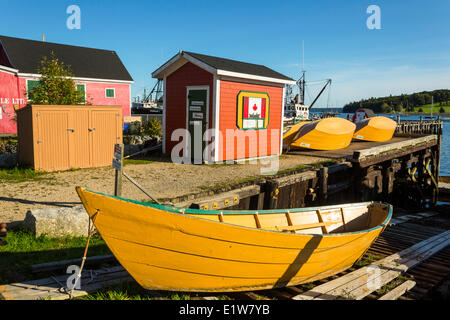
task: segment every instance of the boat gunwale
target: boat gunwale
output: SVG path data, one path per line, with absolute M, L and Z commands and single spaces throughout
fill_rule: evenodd
M 392 217 L 393 211 L 393 207 L 391 204 L 382 202 L 374 201 L 362 202 L 354 204 L 331 205 L 318 207 L 296 208 L 292 209 L 256 210 L 238 210 L 234 211 L 206 210 L 183 208 L 140 201 L 97 192 L 84 187 L 75 187 L 78 189 L 121 201 L 127 202 L 168 212 L 178 215 L 195 219 L 247 229 L 293 236 L 311 236 L 330 237 L 343 236 L 368 233 L 380 229 L 384 229 L 387 225 Z M 287 233 L 282 231 L 262 229 L 233 224 L 226 222 L 222 222 L 189 215 L 189 214 L 212 215 L 218 215 L 222 213 L 224 215 L 251 215 L 256 213 L 260 214 L 291 213 L 311 211 L 325 209 L 336 209 L 353 207 L 366 205 L 366 207 L 372 204 L 388 205 L 388 214 L 383 222 L 372 228 L 357 231 L 336 233 L 321 234 L 313 233 Z

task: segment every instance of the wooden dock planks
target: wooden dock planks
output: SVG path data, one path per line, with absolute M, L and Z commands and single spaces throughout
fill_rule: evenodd
M 406 281 L 389 292 L 378 299 L 379 300 L 395 300 L 397 299 L 408 291 L 412 289 L 416 284 L 417 283 L 411 280 L 408 280 Z
M 331 300 L 345 298 L 360 300 L 389 282 L 408 270 L 419 264 L 437 252 L 450 244 L 450 231 L 446 231 L 416 244 L 411 247 L 400 252 L 387 257 L 372 264 L 354 271 L 341 277 L 318 286 L 308 291 L 293 297 L 294 300 Z
M 397 218 L 392 218 L 389 223 L 389 225 L 394 225 L 406 222 L 411 220 L 424 218 L 428 218 L 440 214 L 436 212 L 424 212 L 422 213 L 411 214 L 409 215 L 404 215 Z
M 19 283 L 8 284 L 0 286 L 0 296 L 6 300 L 40 300 L 44 299 L 59 300 L 69 299 L 68 293 L 62 288 L 66 286 L 66 282 L 70 274 Z M 83 296 L 100 289 L 113 284 L 129 282 L 134 281 L 128 273 L 122 266 L 114 266 L 116 267 L 106 268 L 94 271 L 90 270 L 83 271 L 81 279 L 81 290 L 73 290 L 73 297 Z

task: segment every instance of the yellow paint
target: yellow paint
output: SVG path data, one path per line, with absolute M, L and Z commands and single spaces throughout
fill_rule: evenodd
M 264 93 L 243 91 L 238 94 L 238 104 L 237 106 L 238 118 L 237 120 L 238 128 L 242 128 L 243 126 L 243 109 L 244 111 L 243 97 L 265 98 L 266 100 L 266 108 L 265 110 L 266 112 L 264 120 L 264 128 L 267 128 L 269 121 L 270 99 L 269 95 L 266 93 Z
M 345 119 L 334 117 L 330 118 L 327 118 L 306 123 L 301 126 L 292 139 L 290 147 L 304 148 L 318 150 L 333 150 L 345 148 L 350 144 L 356 127 L 353 123 Z
M 289 147 L 293 140 L 296 134 L 300 128 L 304 125 L 311 122 L 307 121 L 302 121 L 295 124 L 290 128 L 283 134 L 283 148 L 285 149 Z
M 368 141 L 382 142 L 387 141 L 391 139 L 394 133 L 397 126 L 397 122 L 387 117 L 380 116 L 378 117 L 373 117 L 365 119 L 358 123 L 358 128 L 355 132 L 353 136 L 354 139 Z
M 97 229 L 119 262 L 141 286 L 147 289 L 154 289 L 178 291 L 223 292 L 267 289 L 307 283 L 333 275 L 350 267 L 368 248 L 389 221 L 392 207 L 384 204 L 367 203 L 334 207 L 322 207 L 320 211 L 330 234 L 322 235 L 319 227 L 298 233 L 262 230 L 268 228 L 288 226 L 286 211 L 278 212 L 258 211 L 256 222 L 254 213 L 206 211 L 186 209 L 185 214 L 179 214 L 175 208 L 142 203 L 100 194 L 81 188 L 76 189 L 90 217 L 99 210 L 94 222 Z M 318 222 L 315 209 L 290 209 L 288 215 L 294 225 Z M 332 233 L 342 227 L 341 207 L 345 212 L 348 231 L 363 230 L 351 233 Z M 262 229 L 256 229 L 256 223 L 260 224 Z

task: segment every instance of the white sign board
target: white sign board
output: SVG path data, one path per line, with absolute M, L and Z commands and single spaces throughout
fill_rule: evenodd
M 113 159 L 112 162 L 113 169 L 114 167 L 115 169 L 120 171 L 121 169 L 122 171 L 122 161 L 115 159 Z

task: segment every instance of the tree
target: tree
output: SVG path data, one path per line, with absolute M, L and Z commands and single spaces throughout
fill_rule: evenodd
M 63 105 L 85 104 L 85 95 L 83 91 L 77 90 L 73 78 L 74 76 L 69 65 L 66 66 L 63 62 L 58 60 L 52 51 L 50 59 L 43 57 L 37 70 L 38 74 L 42 75 L 37 86 L 26 93 L 29 100 L 34 104 Z
M 401 104 L 397 104 L 394 109 L 396 112 L 402 112 L 403 110 L 403 106 Z
M 423 109 L 421 108 L 419 108 L 418 112 L 421 113 L 423 112 Z
M 445 113 L 445 110 L 442 106 L 439 111 L 439 113 Z
M 386 103 L 384 103 L 380 106 L 382 107 L 380 108 L 382 113 L 390 113 L 392 112 L 392 108 Z

